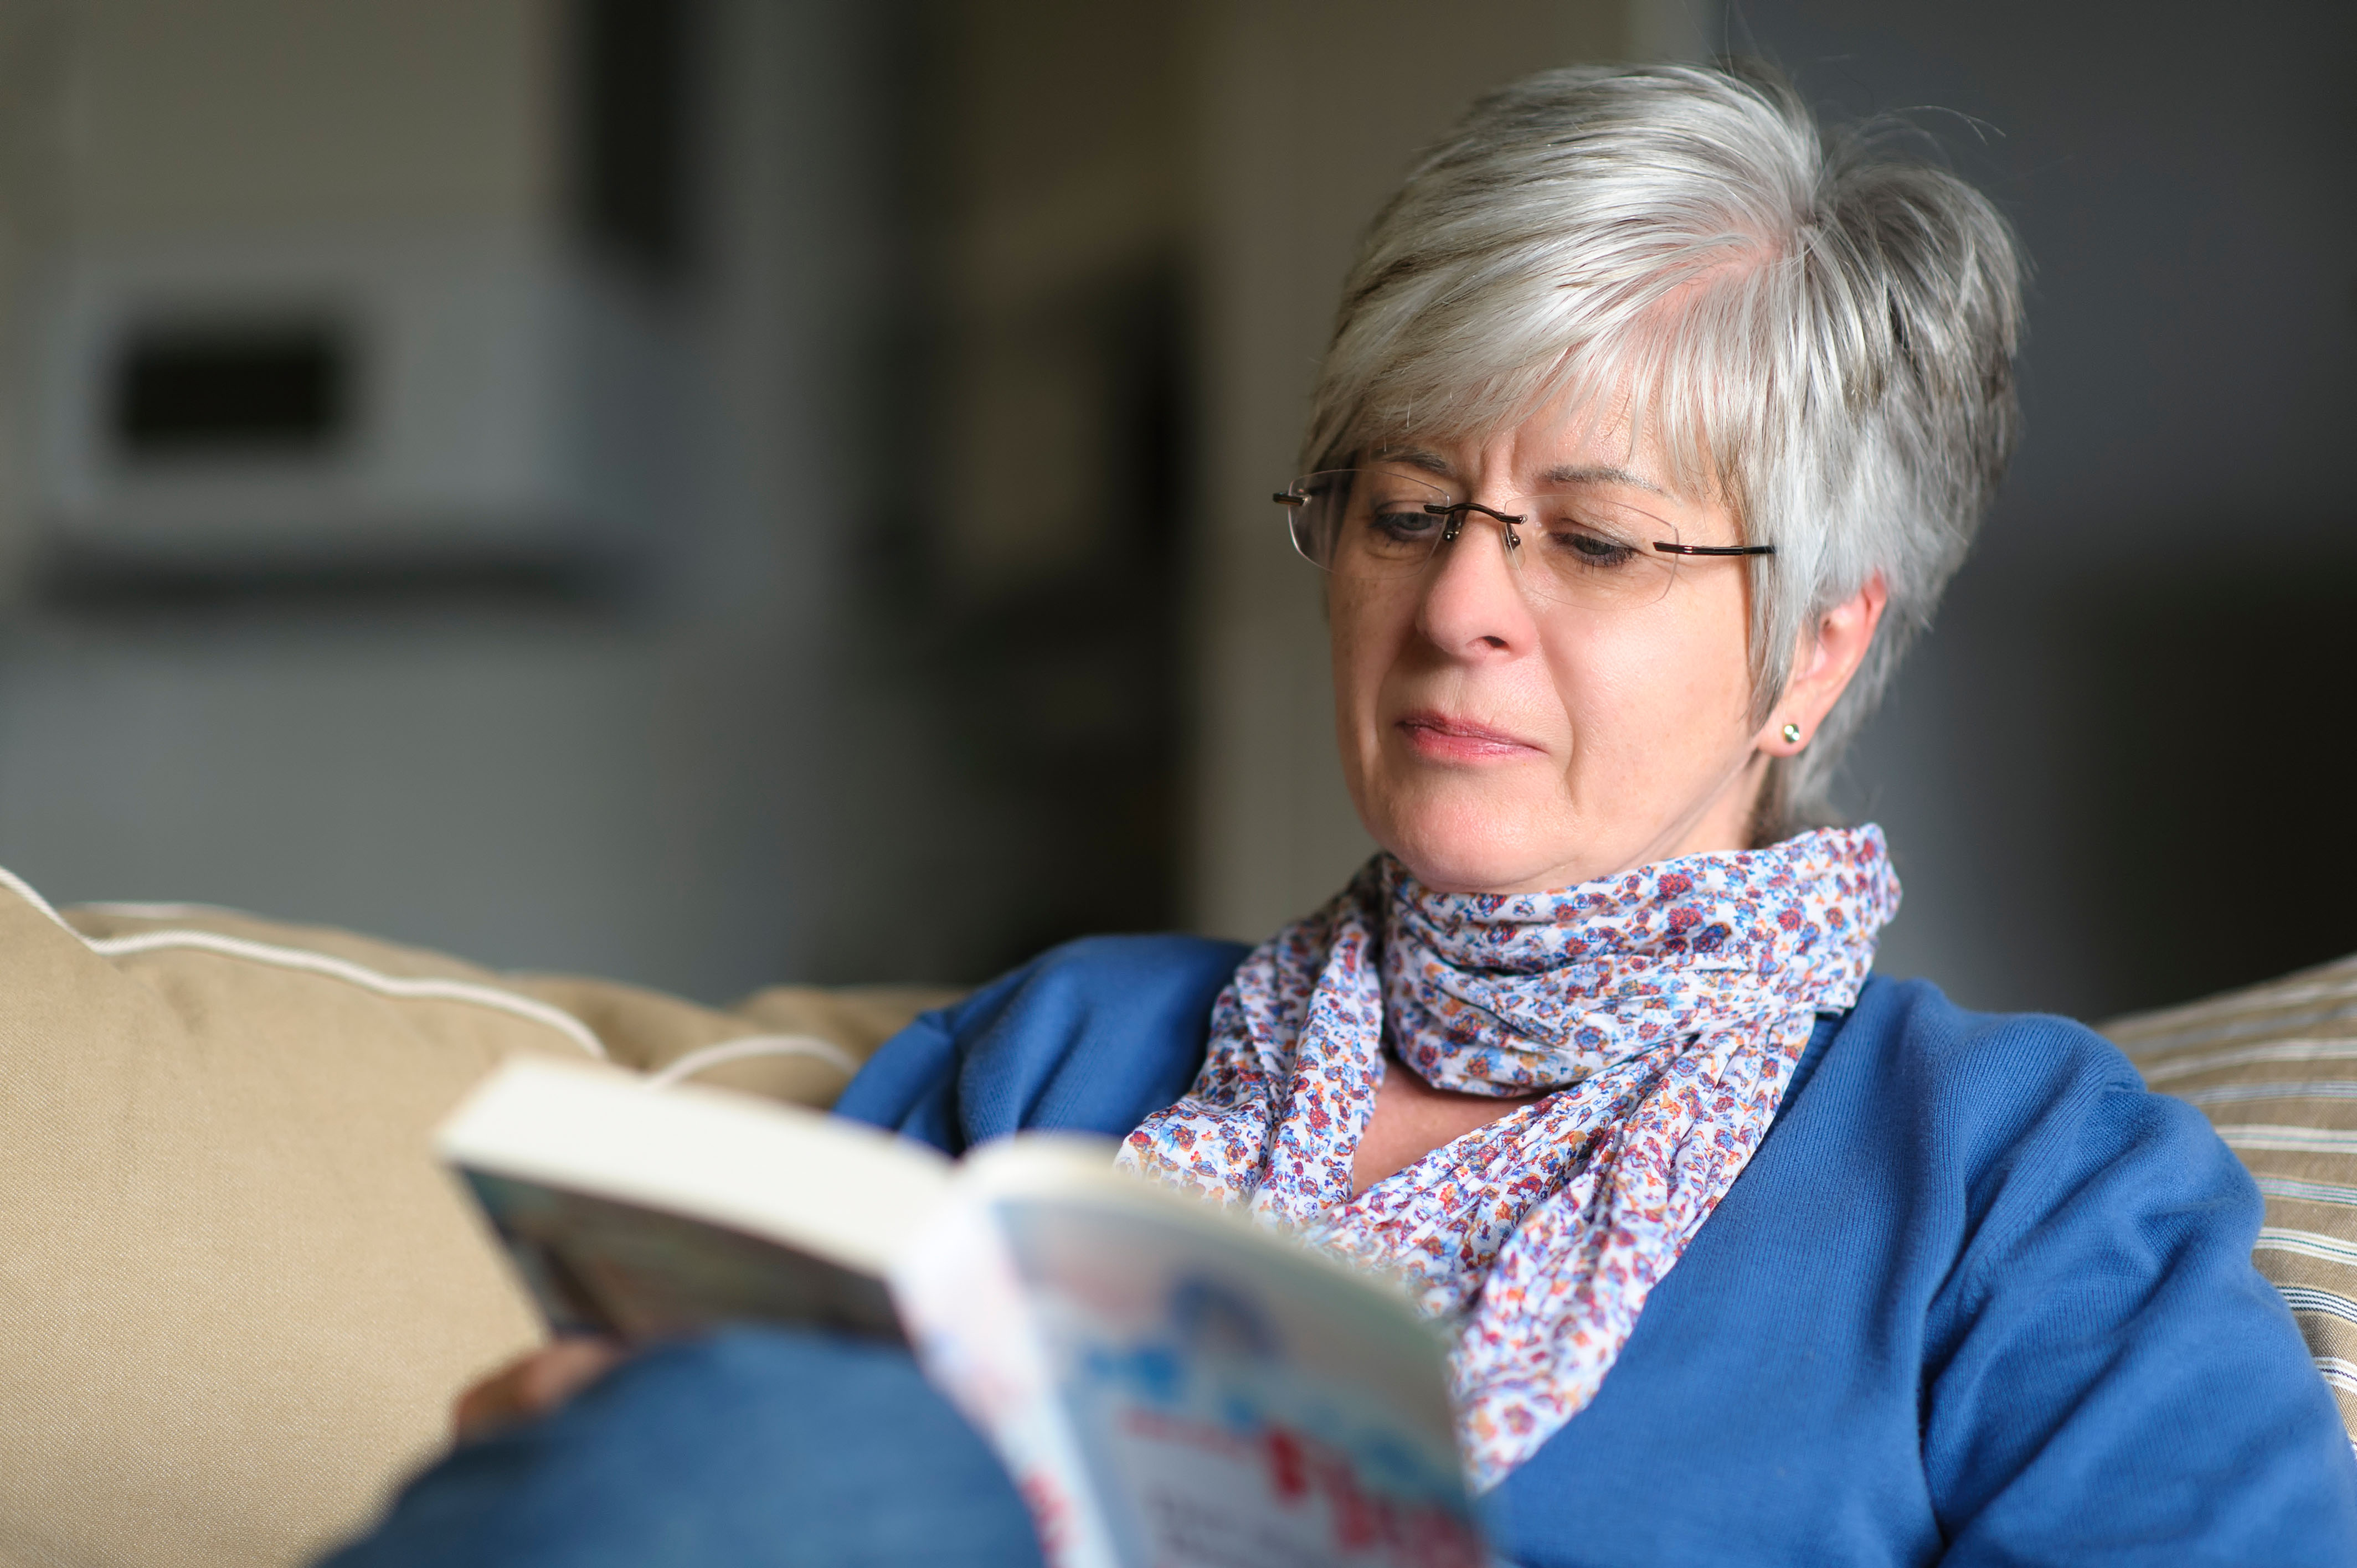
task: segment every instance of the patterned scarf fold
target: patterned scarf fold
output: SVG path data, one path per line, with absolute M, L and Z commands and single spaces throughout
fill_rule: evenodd
M 1131 1133 L 1121 1164 L 1286 1228 L 1405 1282 L 1425 1311 L 1457 1326 L 1452 1368 L 1464 1450 L 1477 1487 L 1493 1486 L 1590 1402 L 1632 1330 L 1648 1295 L 1734 1183 L 1770 1124 L 1818 1015 L 1851 1006 L 1900 894 L 1878 828 L 1808 832 L 1761 851 L 1681 857 L 1556 893 L 1510 896 L 1437 894 L 1380 854 L 1323 910 L 1280 931 L 1248 958 L 1214 1006 L 1208 1058 L 1188 1095 Z M 1501 1097 L 1544 1093 L 1352 1197 L 1351 1165 L 1385 1068 L 1384 1048 L 1435 1087 Z

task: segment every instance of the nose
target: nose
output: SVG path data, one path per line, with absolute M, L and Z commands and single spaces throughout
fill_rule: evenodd
M 1418 628 L 1436 647 L 1453 657 L 1488 660 L 1518 656 L 1535 644 L 1536 627 L 1532 609 L 1521 589 L 1512 551 L 1528 548 L 1529 529 L 1516 527 L 1503 517 L 1469 507 L 1457 513 L 1455 537 L 1443 543 L 1427 571 L 1418 611 Z M 1519 546 L 1508 542 L 1520 536 Z

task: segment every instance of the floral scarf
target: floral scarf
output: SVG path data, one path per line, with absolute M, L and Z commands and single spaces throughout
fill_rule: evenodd
M 1441 894 L 1419 886 L 1394 859 L 1377 855 L 1328 907 L 1284 929 L 1251 954 L 1214 1005 L 1208 1058 L 1188 1095 L 1130 1133 L 1121 1164 L 1231 1206 L 1404 1279 L 1425 1311 L 1457 1326 L 1452 1368 L 1463 1444 L 1477 1487 L 1501 1480 L 1592 1400 L 1655 1286 L 1732 1186 L 1770 1123 L 1818 1015 L 1852 1005 L 1900 894 L 1879 829 L 1811 832 L 1759 852 L 1688 855 L 1559 892 L 1511 896 Z M 1352 1162 L 1385 1067 L 1384 1047 L 1436 1088 L 1504 1097 L 1551 1090 L 1352 1196 Z

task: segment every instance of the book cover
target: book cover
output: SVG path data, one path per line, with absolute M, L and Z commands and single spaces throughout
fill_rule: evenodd
M 522 1061 L 507 1066 L 447 1124 L 440 1142 L 554 1326 L 648 1340 L 747 1320 L 813 1326 L 907 1342 L 931 1380 L 995 1444 L 1025 1498 L 1055 1568 L 1473 1568 L 1486 1560 L 1455 1447 L 1443 1338 L 1394 1288 L 1243 1219 L 1115 1171 L 1110 1141 L 1024 1134 L 984 1147 L 955 1166 L 932 1151 L 810 1112 L 711 1089 L 655 1089 L 620 1073 Z

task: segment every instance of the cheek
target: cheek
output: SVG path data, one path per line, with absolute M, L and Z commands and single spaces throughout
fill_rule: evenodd
M 1383 680 L 1394 663 L 1414 605 L 1401 615 L 1397 603 L 1404 596 L 1377 596 L 1346 583 L 1335 583 L 1329 592 L 1329 645 L 1338 721 L 1346 735 L 1356 736 L 1372 725 Z
M 1748 746 L 1749 686 L 1745 638 L 1739 614 L 1670 617 L 1587 629 L 1551 644 L 1549 662 L 1575 736 L 1575 771 L 1651 775 L 1684 758 L 1717 768 L 1729 748 Z

